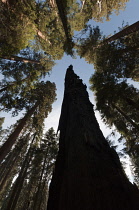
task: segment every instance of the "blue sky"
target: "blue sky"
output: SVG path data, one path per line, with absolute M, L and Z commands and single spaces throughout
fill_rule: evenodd
M 93 65 L 88 64 L 83 58 L 81 60 L 79 56 L 75 59 L 73 59 L 69 56 L 64 56 L 61 61 L 57 61 L 57 65 L 53 68 L 53 70 L 49 79 L 57 84 L 57 100 L 53 105 L 53 110 L 52 112 L 46 120 L 45 128 L 47 129 L 52 126 L 56 129 L 57 129 L 59 116 L 60 114 L 61 106 L 63 97 L 64 87 L 64 79 L 66 70 L 68 66 L 72 64 L 74 69 L 75 73 L 77 73 L 86 85 L 87 85 L 90 99 L 93 104 L 94 102 L 94 97 L 93 93 L 89 90 L 89 79 L 92 74 L 93 74 L 94 70 Z M 92 20 L 89 22 L 94 26 L 98 25 L 105 36 L 106 35 L 113 35 L 115 30 L 116 31 L 118 32 L 118 27 L 122 27 L 122 22 L 129 23 L 129 25 L 139 20 L 139 1 L 137 0 L 131 0 L 125 5 L 127 5 L 125 10 L 123 11 L 121 10 L 119 15 L 113 14 L 110 21 L 106 21 L 103 23 L 99 23 Z M 100 117 L 98 113 L 96 113 L 100 126 L 103 131 L 104 135 L 107 136 L 110 132 L 102 122 L 101 123 Z
M 53 105 L 53 110 L 52 112 L 45 121 L 45 128 L 46 130 L 51 127 L 52 127 L 56 130 L 58 126 L 58 122 L 60 114 L 62 101 L 63 100 L 64 86 L 64 79 L 66 70 L 72 63 L 75 73 L 77 73 L 86 85 L 87 85 L 90 99 L 92 103 L 96 103 L 94 101 L 94 97 L 93 93 L 89 90 L 89 79 L 92 74 L 93 74 L 94 70 L 93 65 L 88 64 L 83 58 L 81 60 L 79 56 L 78 55 L 76 59 L 74 59 L 69 56 L 65 55 L 62 59 L 56 62 L 57 63 L 54 67 L 51 73 L 50 78 L 48 75 L 46 79 L 56 83 L 57 89 L 57 100 Z M 127 21 L 130 25 L 131 24 L 139 20 L 139 1 L 137 0 L 129 0 L 129 1 L 126 5 L 126 9 L 123 11 L 121 10 L 119 15 L 117 16 L 114 12 L 111 16 L 110 21 L 105 21 L 102 23 L 96 22 L 92 20 L 88 22 L 94 26 L 98 25 L 105 36 L 106 35 L 113 35 L 115 30 L 116 31 L 118 32 L 118 27 L 121 27 L 124 20 L 125 24 Z M 5 116 L 5 120 L 4 127 L 6 127 L 14 123 L 19 117 L 13 117 L 11 118 L 8 113 L 0 113 L 1 117 Z M 108 135 L 110 131 L 104 125 L 101 121 L 100 118 L 99 113 L 96 113 L 97 118 L 101 128 L 105 136 L 107 136 Z M 21 117 L 21 113 L 19 116 Z

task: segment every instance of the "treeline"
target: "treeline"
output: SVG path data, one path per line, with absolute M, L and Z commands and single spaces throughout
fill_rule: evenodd
M 58 148 L 58 140 L 53 129 L 54 128 L 49 129 L 43 136 L 40 132 L 40 128 L 32 128 L 32 124 L 31 126 L 29 121 L 28 123 L 22 132 L 20 136 L 14 146 L 8 154 L 5 159 L 1 164 L 0 172 L 0 203 L 1 209 L 9 210 L 16 209 L 45 209 L 47 205 L 48 189 L 48 185 L 52 175 L 53 167 L 57 152 Z

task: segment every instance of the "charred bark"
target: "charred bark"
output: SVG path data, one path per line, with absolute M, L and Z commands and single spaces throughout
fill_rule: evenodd
M 65 90 L 61 113 L 58 130 L 60 130 L 59 151 L 56 162 L 52 180 L 50 186 L 48 204 L 47 210 L 93 210 L 91 209 L 100 210 L 132 210 L 130 209 L 138 210 L 139 206 L 139 190 L 134 185 L 130 183 L 125 174 L 122 167 L 118 156 L 114 149 L 109 146 L 100 129 L 94 114 L 93 106 L 89 100 L 88 94 L 86 90 L 86 86 L 83 84 L 81 79 L 73 72 L 72 67 L 69 67 L 66 74 L 65 83 Z

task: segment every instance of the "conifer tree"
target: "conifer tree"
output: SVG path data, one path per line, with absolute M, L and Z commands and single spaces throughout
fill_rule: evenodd
M 136 172 L 138 171 L 138 157 L 139 153 L 138 146 L 139 138 L 138 140 L 139 128 L 139 110 L 138 106 L 139 98 L 139 92 L 133 85 L 129 85 L 125 80 L 121 81 L 121 79 L 115 79 L 114 75 L 109 74 L 105 72 L 103 73 L 98 73 L 96 72 L 90 79 L 91 86 L 91 90 L 95 92 L 96 102 L 96 109 L 101 112 L 100 113 L 102 118 L 106 125 L 110 126 L 110 127 L 114 125 L 117 131 L 120 133 L 121 137 L 120 139 L 124 139 L 126 140 L 125 144 L 125 148 L 124 150 L 130 157 L 134 166 Z M 136 173 L 136 180 L 137 180 L 138 173 Z M 113 90 L 112 92 L 110 91 Z
M 96 108 L 100 111 L 102 118 L 105 122 L 106 123 L 110 125 L 110 126 L 115 125 L 117 129 L 126 139 L 129 143 L 129 145 L 133 143 L 138 142 L 138 138 L 137 138 L 139 130 L 139 123 L 138 119 L 139 115 L 138 103 L 139 99 L 139 91 L 132 85 L 130 85 L 124 80 L 120 82 L 117 78 L 117 81 L 114 76 L 110 74 L 103 73 L 98 73 L 96 72 L 90 79 L 91 86 L 91 90 L 95 92 L 96 100 Z M 113 92 L 110 91 L 113 89 Z
M 76 45 L 77 51 L 80 56 L 85 58 L 86 61 L 93 64 L 96 71 L 101 72 L 105 71 L 109 71 L 117 77 L 121 78 L 131 78 L 136 81 L 138 81 L 139 74 L 138 65 L 138 48 L 139 44 L 138 37 L 138 26 L 138 22 L 130 26 L 126 27 L 122 30 L 114 35 L 108 38 L 104 36 L 102 36 L 102 32 L 100 31 L 99 27 L 91 28 L 89 28 L 89 33 L 88 37 L 84 39 L 80 39 L 80 41 L 78 45 Z
M 36 126 L 41 122 L 43 123 L 44 118 L 47 117 L 48 113 L 51 112 L 52 107 L 51 106 L 55 99 L 55 84 L 48 81 L 46 83 L 42 82 L 37 84 L 35 89 L 27 93 L 25 103 L 23 108 L 26 108 L 27 112 L 23 118 L 22 118 L 17 126 L 13 132 L 8 138 L 6 142 L 1 146 L 0 151 L 0 162 L 3 160 L 10 150 L 16 141 L 22 130 L 26 124 L 29 119 L 30 121 L 31 116 L 34 115 L 34 119 Z
M 24 130 L 26 132 L 22 135 L 23 141 L 19 138 L 17 146 L 13 150 L 8 156 L 10 159 L 10 165 L 13 166 L 9 173 L 9 178 L 11 178 L 6 185 L 4 189 L 5 194 L 3 194 L 3 198 L 1 195 L 1 206 L 3 210 L 10 209 L 17 209 L 15 210 L 22 209 L 42 209 L 42 210 L 46 207 L 47 203 L 48 192 L 48 183 L 51 177 L 54 161 L 56 157 L 58 144 L 57 142 L 57 138 L 53 129 L 49 129 L 44 136 L 42 136 L 43 126 L 41 130 L 39 124 L 37 130 L 33 125 L 31 132 L 28 128 L 32 126 L 28 124 Z M 6 176 L 6 167 L 5 165 L 5 170 L 3 170 L 3 176 Z M 18 161 L 14 163 L 13 155 Z M 12 169 L 16 167 L 16 172 Z M 8 162 L 5 160 L 6 166 Z M 14 181 L 14 176 L 17 177 Z M 19 145 L 18 149 L 17 151 L 17 147 Z M 8 185 L 8 189 L 6 188 Z M 13 171 L 14 175 L 13 177 Z M 25 143 L 26 140 L 26 145 Z

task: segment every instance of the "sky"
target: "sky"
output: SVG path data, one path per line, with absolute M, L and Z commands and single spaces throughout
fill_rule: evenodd
M 50 76 L 48 79 L 49 80 L 56 83 L 57 89 L 57 100 L 53 105 L 53 110 L 52 112 L 46 120 L 45 123 L 45 129 L 47 129 L 50 127 L 54 127 L 56 130 L 58 126 L 58 122 L 60 114 L 61 106 L 63 98 L 64 88 L 64 79 L 66 71 L 69 65 L 73 64 L 73 68 L 75 72 L 83 81 L 87 86 L 88 91 L 90 100 L 94 105 L 95 101 L 93 93 L 93 92 L 89 90 L 89 79 L 93 73 L 94 69 L 92 64 L 88 64 L 84 59 L 79 57 L 78 55 L 76 59 L 74 59 L 69 56 L 65 55 L 62 59 L 63 60 L 57 61 L 57 63 L 55 67 L 54 67 Z M 126 9 L 123 11 L 121 10 L 119 15 L 113 14 L 110 21 L 106 21 L 103 23 L 99 23 L 92 20 L 91 19 L 90 24 L 93 26 L 99 26 L 104 35 L 113 35 L 114 31 L 118 32 L 118 27 L 122 27 L 123 20 L 126 24 L 128 21 L 129 25 L 130 25 L 134 23 L 139 20 L 139 1 L 137 0 L 130 0 L 126 5 Z M 102 129 L 105 136 L 105 137 L 110 133 L 109 129 L 102 123 L 98 112 L 96 112 L 96 115 L 101 128 Z
M 89 79 L 93 73 L 94 71 L 93 65 L 88 64 L 83 58 L 81 59 L 78 55 L 76 59 L 71 58 L 70 56 L 64 55 L 64 57 L 60 60 L 55 63 L 57 63 L 54 67 L 50 75 L 46 77 L 46 79 L 56 83 L 57 89 L 57 99 L 55 103 L 53 105 L 53 109 L 46 120 L 45 121 L 45 130 L 47 130 L 51 127 L 52 127 L 56 130 L 57 130 L 59 119 L 60 114 L 61 110 L 61 106 L 63 98 L 64 88 L 64 80 L 67 67 L 72 64 L 75 72 L 83 81 L 87 86 L 87 88 L 89 95 L 90 100 L 94 105 L 95 101 L 93 93 L 89 89 Z M 123 20 L 124 21 L 126 25 L 127 21 L 130 25 L 139 20 L 139 0 L 130 0 L 126 5 L 126 7 L 124 11 L 121 10 L 119 15 L 113 14 L 111 16 L 111 20 L 109 21 L 104 21 L 103 23 L 99 23 L 92 20 L 89 22 L 92 26 L 96 26 L 98 25 L 103 33 L 103 35 L 113 35 L 115 30 L 116 31 L 118 32 L 118 27 L 122 27 Z M 98 112 L 95 112 L 98 121 L 101 129 L 105 137 L 110 134 L 110 130 L 103 123 Z M 10 117 L 9 114 L 5 113 L 1 113 L 1 117 L 5 117 L 5 120 L 4 127 L 10 126 L 10 124 L 13 124 L 18 117 Z M 131 173 L 130 170 L 130 166 L 128 165 L 126 170 L 130 177 Z

